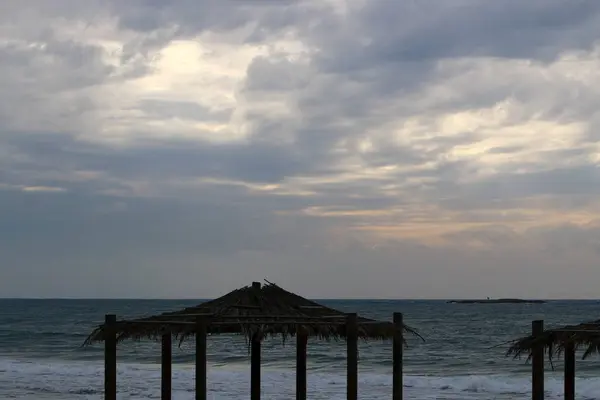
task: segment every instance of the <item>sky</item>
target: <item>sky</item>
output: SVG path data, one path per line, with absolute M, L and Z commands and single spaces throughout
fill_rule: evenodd
M 0 297 L 209 298 L 264 279 L 311 298 L 475 298 L 479 297 L 600 298 L 600 144 L 600 0 L 322 0 L 316 1 L 284 0 L 13 0 L 3 2 L 0 30 Z

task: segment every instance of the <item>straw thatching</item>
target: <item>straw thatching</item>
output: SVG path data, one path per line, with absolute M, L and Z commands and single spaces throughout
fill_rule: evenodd
M 584 359 L 594 353 L 600 353 L 600 320 L 574 325 L 568 325 L 560 328 L 545 330 L 542 334 L 535 337 L 531 335 L 512 341 L 510 346 L 507 352 L 507 356 L 512 356 L 516 359 L 526 355 L 528 360 L 531 359 L 532 350 L 539 346 L 543 346 L 545 352 L 551 361 L 555 356 L 559 357 L 563 354 L 566 345 L 573 345 L 576 350 L 581 349 L 585 349 L 582 357 Z
M 127 340 L 158 339 L 165 333 L 171 332 L 181 342 L 194 334 L 198 318 L 204 320 L 208 334 L 242 334 L 249 339 L 255 335 L 259 337 L 272 336 L 281 336 L 285 342 L 286 337 L 295 335 L 298 327 L 310 336 L 327 340 L 332 339 L 336 340 L 346 338 L 346 313 L 319 304 L 287 291 L 269 281 L 266 285 L 255 284 L 238 289 L 219 298 L 181 310 L 144 318 L 117 321 L 116 326 L 117 341 Z M 358 336 L 362 339 L 392 339 L 395 329 L 393 322 L 388 322 L 358 317 Z M 86 340 L 84 345 L 104 340 L 104 324 L 97 327 Z M 404 325 L 404 330 L 409 333 L 421 337 L 414 329 Z

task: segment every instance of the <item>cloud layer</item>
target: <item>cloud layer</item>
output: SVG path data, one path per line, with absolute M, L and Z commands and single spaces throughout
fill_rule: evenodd
M 0 21 L 0 161 L 0 252 L 3 256 L 0 296 L 211 297 L 265 277 L 308 296 L 436 298 L 492 296 L 549 297 L 600 297 L 594 282 L 600 278 L 599 169 L 600 85 L 600 3 L 594 0 L 569 2 L 541 0 L 490 2 L 481 0 L 427 1 L 201 1 L 104 1 L 30 0 L 11 4 Z

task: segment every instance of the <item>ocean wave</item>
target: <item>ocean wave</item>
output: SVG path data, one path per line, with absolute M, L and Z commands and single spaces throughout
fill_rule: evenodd
M 103 388 L 103 364 L 98 362 L 77 362 L 0 359 L 0 397 L 4 398 L 85 399 L 101 399 Z M 406 397 L 422 399 L 524 399 L 530 398 L 530 380 L 524 376 L 492 375 L 435 376 L 405 375 L 404 380 Z M 142 364 L 120 363 L 118 367 L 119 398 L 149 399 L 160 397 L 160 366 L 156 364 Z M 209 398 L 229 400 L 247 398 L 249 387 L 249 365 L 236 364 L 231 366 L 210 367 L 208 379 Z M 308 374 L 308 390 L 310 399 L 345 399 L 345 373 L 313 372 Z M 263 372 L 263 399 L 294 398 L 295 376 L 293 369 L 286 369 L 264 367 Z M 379 399 L 391 397 L 391 374 L 361 373 L 359 377 L 359 395 L 361 399 Z M 182 400 L 193 399 L 194 381 L 194 369 L 192 364 L 173 366 L 173 398 Z M 579 378 L 576 383 L 578 398 L 591 400 L 596 398 L 600 390 L 600 378 Z M 562 399 L 562 380 L 549 376 L 546 380 L 546 399 Z

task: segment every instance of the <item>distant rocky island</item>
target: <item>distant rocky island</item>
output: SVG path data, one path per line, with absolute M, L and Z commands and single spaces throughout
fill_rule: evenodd
M 514 299 L 510 298 L 492 299 L 483 299 L 461 300 L 451 300 L 446 303 L 467 304 L 511 304 L 520 303 L 539 304 L 547 302 L 543 300 L 536 300 Z

